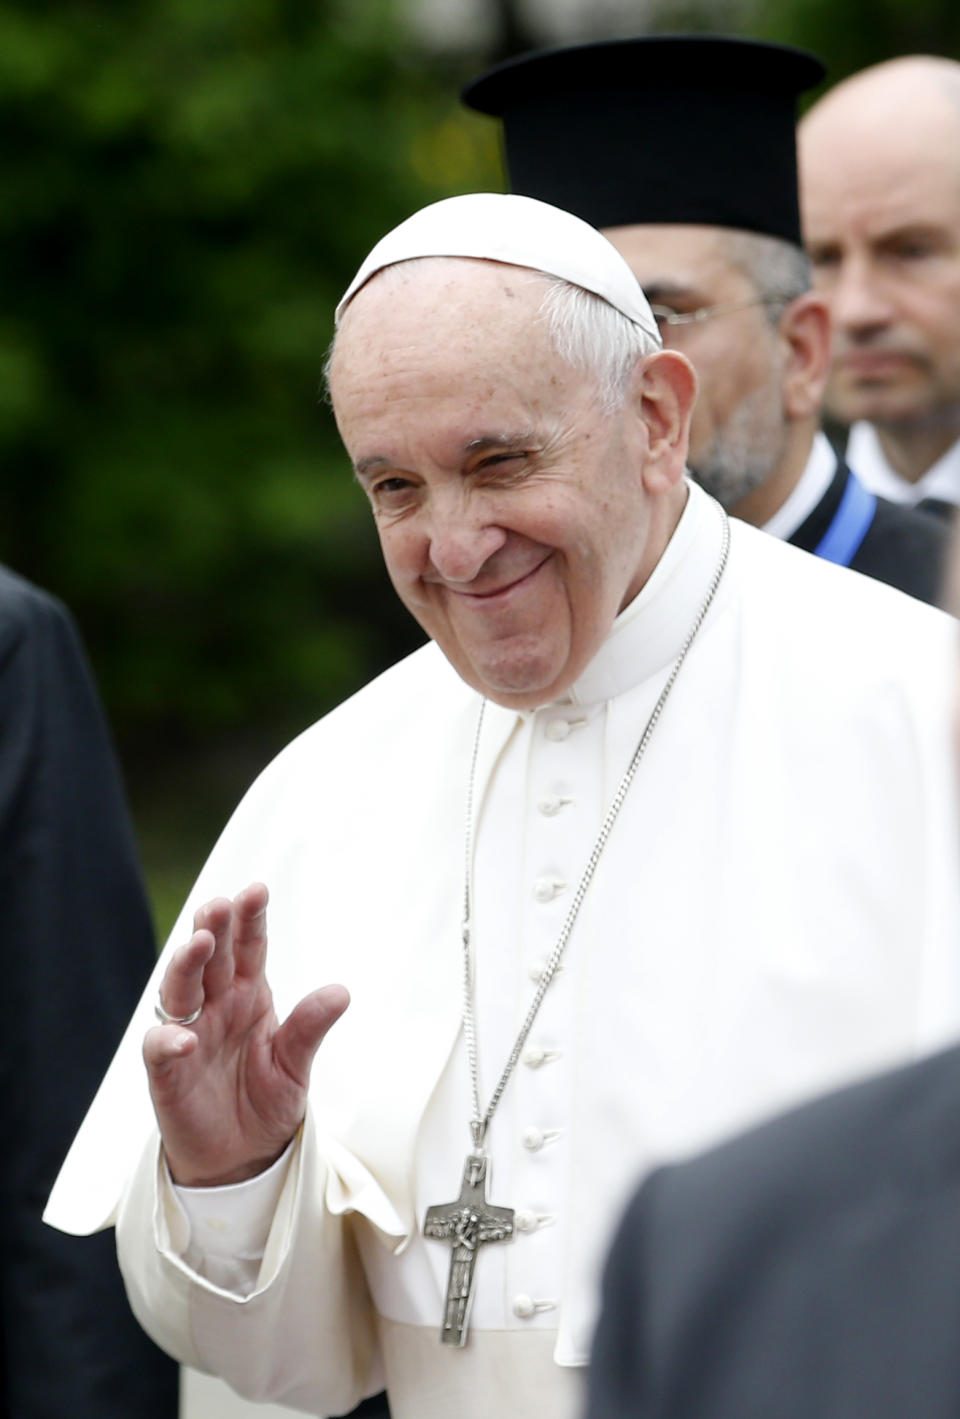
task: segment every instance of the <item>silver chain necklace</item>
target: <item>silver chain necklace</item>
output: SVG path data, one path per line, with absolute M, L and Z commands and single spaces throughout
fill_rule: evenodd
M 449 1243 L 453 1247 L 440 1341 L 462 1347 L 466 1342 L 475 1263 L 480 1244 L 508 1240 L 514 1233 L 514 1209 L 489 1205 L 485 1196 L 489 1159 L 483 1148 L 488 1127 L 521 1054 L 546 993 L 556 973 L 604 849 L 683 664 L 713 602 L 727 564 L 730 542 L 730 523 L 722 508 L 723 525 L 721 553 L 711 583 L 608 809 L 556 943 L 541 976 L 529 1008 L 485 1112 L 481 1108 L 471 961 L 471 882 L 473 846 L 473 805 L 476 771 L 486 700 L 481 701 L 471 758 L 466 805 L 464 903 L 461 933 L 463 953 L 463 1022 L 472 1086 L 474 1113 L 470 1124 L 473 1148 L 466 1158 L 460 1196 L 451 1203 L 432 1206 L 426 1212 L 423 1236 Z

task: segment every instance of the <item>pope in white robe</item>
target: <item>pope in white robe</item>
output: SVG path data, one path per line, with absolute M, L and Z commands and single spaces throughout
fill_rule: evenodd
M 603 238 L 575 219 L 520 197 L 469 196 L 426 209 L 376 247 L 346 296 L 330 375 L 337 422 L 374 512 L 394 586 L 434 638 L 293 742 L 249 790 L 203 870 L 47 1205 L 50 1223 L 80 1233 L 115 1223 L 133 1309 L 156 1340 L 186 1363 L 224 1376 L 239 1392 L 319 1415 L 342 1413 L 386 1384 L 395 1419 L 574 1419 L 590 1347 L 600 1263 L 620 1205 L 641 1173 L 819 1090 L 953 1039 L 960 1016 L 958 840 L 950 755 L 955 623 L 944 614 L 734 522 L 708 497 L 682 476 L 694 378 L 681 354 L 657 351 L 654 325 L 629 270 Z M 513 1237 L 477 1247 L 466 1345 L 440 1344 L 452 1246 L 423 1235 L 427 1208 L 457 1199 L 475 1111 L 466 1036 L 461 922 L 467 885 L 471 903 L 469 998 L 482 1115 L 490 1101 L 561 932 L 623 773 L 679 659 L 684 658 L 599 856 L 562 955 L 485 1131 L 489 1204 L 514 1208 Z M 581 361 L 590 341 L 564 344 L 543 314 L 560 278 L 613 310 L 639 344 L 615 394 Z M 231 1107 L 261 1047 L 302 1076 L 321 1037 L 308 1087 L 262 1111 L 240 1167 Z M 233 1039 L 230 1012 L 241 989 L 267 990 L 243 952 L 263 955 L 263 894 L 252 881 L 270 886 L 268 974 L 279 1020 L 309 998 L 296 1032 L 269 1015 Z M 167 1014 L 145 1045 L 161 1138 L 139 1053 L 159 992 Z

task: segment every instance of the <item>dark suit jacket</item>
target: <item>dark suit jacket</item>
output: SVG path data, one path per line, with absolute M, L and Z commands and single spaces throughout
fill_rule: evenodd
M 955 1419 L 960 1415 L 960 1048 L 818 1101 L 699 1158 L 652 1174 L 632 1202 L 610 1254 L 590 1379 L 589 1419 Z
M 116 1262 L 112 1232 L 77 1239 L 43 1226 L 40 1215 L 57 1170 L 107 1065 L 155 959 L 152 930 L 114 757 L 76 632 L 65 610 L 54 600 L 0 567 L 0 919 L 2 923 L 2 1028 L 0 1041 L 0 1419 L 173 1419 L 177 1412 L 178 1369 L 141 1331 L 129 1311 Z
M 850 563 L 851 569 L 893 586 L 929 604 L 942 605 L 943 581 L 950 538 L 950 523 L 942 517 L 878 498 L 874 517 Z M 834 477 L 822 499 L 789 540 L 791 544 L 810 552 L 814 551 L 826 533 L 840 506 L 850 473 L 846 465 L 839 460 Z

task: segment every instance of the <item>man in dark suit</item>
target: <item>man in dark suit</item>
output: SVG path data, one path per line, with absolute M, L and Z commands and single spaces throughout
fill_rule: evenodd
M 960 1052 L 956 1048 L 805 1106 L 699 1158 L 652 1174 L 632 1202 L 610 1252 L 590 1374 L 589 1419 L 957 1419 L 960 1407 Z
M 867 487 L 899 504 L 952 515 L 960 499 L 960 62 L 933 55 L 904 55 L 867 68 L 841 81 L 812 107 L 798 128 L 804 233 L 818 291 L 829 303 L 835 334 L 826 404 L 837 424 L 849 426 L 848 455 Z
M 691 429 L 689 466 L 695 477 L 732 513 L 796 546 L 884 581 L 926 601 L 937 602 L 947 533 L 937 520 L 868 493 L 817 430 L 829 359 L 830 327 L 826 298 L 812 292 L 809 264 L 802 251 L 798 202 L 795 123 L 796 96 L 824 76 L 820 61 L 795 49 L 730 38 L 651 36 L 542 51 L 508 61 L 474 80 L 464 92 L 466 104 L 501 118 L 511 189 L 569 210 L 603 231 L 632 267 L 653 307 L 666 345 L 687 354 L 698 374 L 699 392 Z
M 0 1419 L 175 1419 L 178 1403 L 178 1367 L 143 1334 L 128 1308 L 110 1236 L 68 1237 L 42 1224 L 40 1214 L 65 1152 L 104 1071 L 155 959 L 151 924 L 112 748 L 75 628 L 59 602 L 0 567 L 0 901 L 3 913 L 3 1041 L 0 1062 Z

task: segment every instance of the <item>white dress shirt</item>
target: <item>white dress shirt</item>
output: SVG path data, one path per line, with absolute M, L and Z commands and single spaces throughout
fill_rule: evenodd
M 915 483 L 905 479 L 892 468 L 885 456 L 874 426 L 866 422 L 858 422 L 851 426 L 846 453 L 847 461 L 868 490 L 891 501 L 912 506 L 925 499 L 930 499 L 960 505 L 960 440 L 954 443 Z
M 785 541 L 789 540 L 817 507 L 827 492 L 837 471 L 837 457 L 825 435 L 819 431 L 814 438 L 809 457 L 799 480 L 783 504 L 763 526 L 762 530 Z

